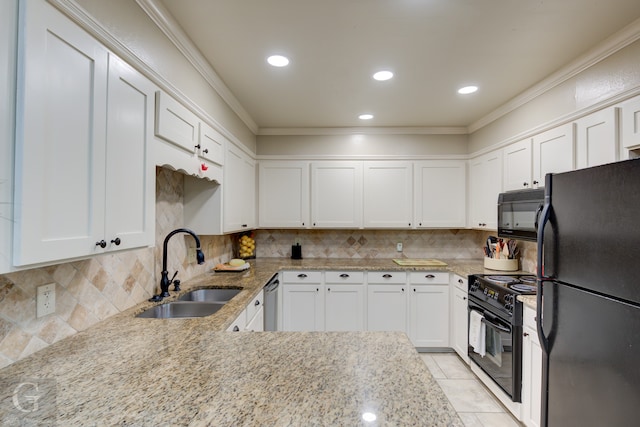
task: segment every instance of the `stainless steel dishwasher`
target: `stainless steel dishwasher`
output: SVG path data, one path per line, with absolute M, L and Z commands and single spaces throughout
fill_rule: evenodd
M 278 274 L 276 273 L 264 287 L 264 331 L 277 331 L 279 285 Z

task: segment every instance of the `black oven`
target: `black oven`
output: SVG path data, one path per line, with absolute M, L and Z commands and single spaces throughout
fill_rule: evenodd
M 477 365 L 515 402 L 521 402 L 522 362 L 522 324 L 523 310 L 522 303 L 517 300 L 517 295 L 528 294 L 535 294 L 535 275 L 470 275 L 469 280 L 468 312 L 469 316 L 469 340 L 468 353 L 471 361 Z

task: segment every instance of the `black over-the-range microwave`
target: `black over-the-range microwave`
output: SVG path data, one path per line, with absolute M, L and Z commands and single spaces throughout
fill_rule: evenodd
M 501 193 L 498 199 L 498 237 L 522 240 L 536 241 L 537 233 L 538 220 L 543 208 L 544 202 L 544 188 L 539 188 L 535 189 L 518 190 Z

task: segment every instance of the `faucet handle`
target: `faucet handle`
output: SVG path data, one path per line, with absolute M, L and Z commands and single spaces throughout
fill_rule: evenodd
M 173 281 L 174 287 L 174 291 L 180 291 L 180 285 L 181 281 L 178 279 L 174 280 Z

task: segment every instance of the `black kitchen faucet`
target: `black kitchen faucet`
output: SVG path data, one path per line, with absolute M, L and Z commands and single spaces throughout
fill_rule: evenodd
M 197 247 L 196 248 L 196 258 L 198 264 L 203 264 L 205 260 L 203 252 L 201 250 L 201 245 L 199 237 L 191 230 L 185 228 L 181 228 L 171 231 L 166 237 L 163 244 L 163 259 L 161 277 L 160 283 L 161 293 L 152 297 L 149 301 L 153 302 L 157 302 L 170 295 L 168 291 L 171 284 L 174 280 L 178 272 L 176 271 L 170 280 L 168 276 L 167 265 L 167 248 L 169 239 L 174 235 L 180 233 L 186 233 L 191 235 L 195 239 Z M 179 281 L 175 280 L 174 290 L 179 290 Z

